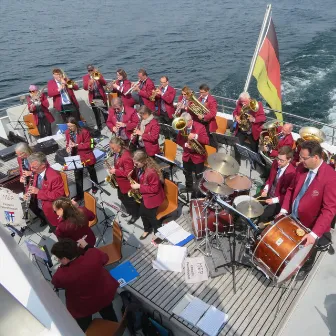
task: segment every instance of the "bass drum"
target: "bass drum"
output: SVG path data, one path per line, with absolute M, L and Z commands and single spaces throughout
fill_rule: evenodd
M 205 234 L 205 218 L 204 203 L 204 199 L 194 199 L 190 201 L 190 213 L 192 221 L 192 228 L 194 232 L 196 239 L 202 238 Z M 231 215 L 224 210 L 219 213 L 218 218 L 219 226 L 218 228 L 219 232 L 231 232 L 233 223 Z M 210 231 L 214 232 L 216 231 L 215 220 L 215 212 L 211 208 L 207 208 L 208 217 L 207 218 L 207 224 Z
M 302 242 L 304 235 L 309 232 L 300 222 L 290 216 L 287 216 L 282 218 L 274 224 L 265 228 L 256 244 L 252 258 L 253 263 L 275 282 L 278 283 L 282 283 L 290 278 L 301 268 L 312 252 L 313 245 L 304 246 Z

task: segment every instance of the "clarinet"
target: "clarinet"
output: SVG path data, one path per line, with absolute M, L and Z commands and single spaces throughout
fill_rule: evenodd
M 69 132 L 70 138 L 70 142 L 75 143 L 75 132 L 71 131 Z M 72 155 L 73 147 L 70 147 L 71 150 L 70 151 L 68 154 L 68 156 L 71 156 Z M 70 143 L 69 144 L 70 146 Z
M 140 129 L 141 121 L 141 119 L 138 124 L 134 130 L 131 136 L 130 142 L 131 141 L 134 145 L 138 145 L 139 135 L 136 135 L 135 132 L 136 129 Z
M 34 174 L 35 173 L 32 173 L 31 178 L 29 182 L 26 196 L 25 205 L 24 215 L 23 219 L 28 220 L 28 215 L 29 207 L 32 195 L 30 191 L 29 192 L 30 187 L 33 187 L 35 181 Z M 27 182 L 23 184 L 25 184 L 25 186 L 27 186 Z
M 120 113 L 117 113 L 117 122 L 121 122 L 123 113 L 122 112 L 118 112 Z M 121 133 L 121 130 L 119 126 L 118 131 L 116 136 L 119 137 L 120 137 Z

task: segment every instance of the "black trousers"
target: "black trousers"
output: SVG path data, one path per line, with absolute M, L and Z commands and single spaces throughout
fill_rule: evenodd
M 106 122 L 108 117 L 107 106 L 103 107 L 98 107 L 93 104 L 91 104 L 92 109 L 95 117 L 96 123 L 98 127 L 99 130 L 101 130 L 103 124 L 101 120 L 101 113 L 102 113 L 104 120 L 105 124 Z
M 32 197 L 29 207 L 30 209 L 35 215 L 37 217 L 41 220 L 41 224 L 44 223 L 46 223 L 52 231 L 56 231 L 56 227 L 50 224 L 50 223 L 46 217 L 42 209 L 41 210 L 38 206 L 37 198 L 35 196 L 33 199 Z
M 161 225 L 161 221 L 157 220 L 156 216 L 158 208 L 159 207 L 157 207 L 150 209 L 146 208 L 143 201 L 142 201 L 140 205 L 139 213 L 143 223 L 144 228 L 144 232 L 153 232 L 154 230 L 154 235 L 157 231 L 157 230 Z
M 109 320 L 114 322 L 118 322 L 118 320 L 115 312 L 113 307 L 113 303 L 112 303 L 107 306 L 101 309 L 99 312 L 101 316 L 104 320 Z M 89 326 L 92 321 L 92 315 L 89 316 L 80 318 L 77 318 L 75 319 L 78 324 L 83 331 L 84 333 L 88 328 Z
M 119 199 L 126 209 L 127 212 L 133 217 L 139 217 L 139 204 L 135 201 L 133 197 L 129 197 L 127 193 L 125 194 L 122 193 L 118 187 L 118 197 Z
M 276 215 L 280 212 L 281 208 L 281 207 L 280 203 L 274 203 L 276 204 L 271 204 L 266 206 L 264 209 L 264 213 L 259 217 L 258 222 L 258 223 L 262 222 L 265 223 L 270 221 L 273 220 Z M 268 198 L 259 198 L 259 200 L 263 200 Z
M 83 197 L 83 169 L 75 169 L 74 172 L 75 180 L 76 184 L 77 196 L 81 198 Z M 86 166 L 86 167 L 90 176 L 90 179 L 94 182 L 98 184 L 97 176 L 94 165 Z M 93 184 L 92 187 L 94 187 Z
M 38 117 L 38 123 L 37 127 L 40 134 L 40 138 L 47 137 L 45 136 L 50 136 L 52 135 L 51 124 L 46 118 L 45 116 L 41 117 Z
M 236 135 L 238 137 L 239 141 L 240 144 L 249 148 L 253 151 L 256 152 L 258 152 L 258 141 L 254 140 L 252 134 L 248 134 L 239 130 L 238 131 Z M 248 143 L 245 141 L 248 140 Z
M 167 140 L 168 139 L 175 139 L 177 135 L 175 131 L 170 128 L 172 127 L 163 127 L 165 126 L 161 127 L 161 132 Z M 162 124 L 169 126 L 173 125 L 172 124 L 172 119 L 170 119 L 167 113 L 162 113 L 161 111 L 161 115 L 158 118 L 159 123 Z
M 70 117 L 74 117 L 77 121 L 80 121 L 81 119 L 80 113 L 76 106 L 75 105 L 71 103 L 71 104 L 62 105 L 62 109 L 61 113 L 60 113 L 64 123 L 66 123 L 68 118 Z
M 201 179 L 203 171 L 204 171 L 204 162 L 196 164 L 195 163 L 194 164 L 190 158 L 188 162 L 183 161 L 183 167 L 186 171 L 184 173 L 186 181 L 186 187 L 189 188 L 193 188 L 194 183 L 193 182 L 193 177 L 192 173 L 194 172 L 196 176 L 196 184 Z

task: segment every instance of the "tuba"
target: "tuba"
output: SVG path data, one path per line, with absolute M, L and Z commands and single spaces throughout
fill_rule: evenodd
M 119 188 L 118 187 L 118 184 L 116 180 L 116 178 L 114 174 L 110 174 L 106 176 L 105 181 L 110 184 L 111 187 L 115 189 Z M 112 152 L 110 152 L 107 156 L 105 160 L 104 161 L 105 164 L 108 169 L 111 169 L 111 165 L 108 163 L 108 159 L 112 156 Z
M 141 203 L 142 197 L 142 196 L 139 190 L 135 190 L 131 189 L 128 192 L 128 197 L 132 197 L 137 203 Z M 128 180 L 129 180 L 131 185 L 138 183 L 133 179 L 131 177 L 131 176 L 134 170 L 132 170 L 128 175 Z
M 199 101 L 198 100 L 194 94 L 193 91 L 190 91 L 187 95 L 187 99 L 192 103 L 189 105 L 189 109 L 197 116 L 200 116 L 205 117 L 203 116 L 210 112 L 209 111 L 207 107 L 205 106 Z
M 184 137 L 188 137 L 188 134 L 186 134 L 185 130 L 187 123 L 185 119 L 181 117 L 180 117 L 173 119 L 172 125 L 173 129 L 177 131 L 180 131 L 182 136 Z M 207 155 L 206 151 L 204 147 L 198 140 L 194 139 L 190 140 L 188 140 L 188 143 L 192 149 L 193 150 L 197 153 L 201 155 Z
M 237 125 L 239 127 L 241 131 L 246 132 L 251 128 L 251 123 L 247 116 L 251 115 L 247 112 L 251 111 L 256 112 L 259 110 L 259 104 L 256 99 L 251 99 L 249 103 L 250 104 L 247 104 L 243 105 L 240 111 L 240 119 L 241 123 Z

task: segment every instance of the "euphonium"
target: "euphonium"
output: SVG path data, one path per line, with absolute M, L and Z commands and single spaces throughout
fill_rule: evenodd
M 177 131 L 180 131 L 182 136 L 187 137 L 188 137 L 188 134 L 186 134 L 185 129 L 187 125 L 187 123 L 185 119 L 181 117 L 180 117 L 173 119 L 172 125 L 173 129 Z M 189 140 L 188 138 L 188 143 L 193 150 L 197 153 L 201 155 L 205 155 L 207 154 L 205 149 L 204 147 L 198 140 L 194 139 Z
M 110 174 L 106 176 L 105 181 L 110 184 L 111 187 L 115 189 L 119 188 L 118 187 L 118 184 L 116 180 L 116 178 L 114 174 Z M 108 163 L 108 159 L 109 159 L 111 155 L 111 151 L 110 154 L 108 154 L 104 162 L 107 168 L 110 169 L 112 168 L 110 164 Z
M 242 106 L 241 110 L 240 111 L 240 123 L 238 127 L 239 127 L 241 131 L 246 132 L 251 128 L 251 123 L 247 116 L 251 115 L 247 112 L 251 111 L 256 112 L 259 110 L 259 105 L 256 99 L 251 99 L 249 103 Z
M 267 129 L 267 131 L 262 132 L 260 136 L 261 143 L 262 145 L 267 147 L 271 150 L 277 149 L 279 141 L 279 135 L 282 133 L 277 133 L 278 122 L 275 122 L 271 124 L 270 125 Z M 267 135 L 262 136 L 262 133 L 267 133 Z
M 205 117 L 203 116 L 210 112 L 209 111 L 207 107 L 205 106 L 199 101 L 198 100 L 192 91 L 187 95 L 188 102 L 189 100 L 191 103 L 189 106 L 189 108 L 195 115 Z
M 137 203 L 141 203 L 142 197 L 142 196 L 139 190 L 134 190 L 132 189 L 128 191 L 128 197 L 132 197 Z M 131 185 L 137 183 L 133 178 L 132 180 L 131 176 L 133 172 L 133 171 L 131 171 L 128 176 L 128 178 L 130 182 Z

